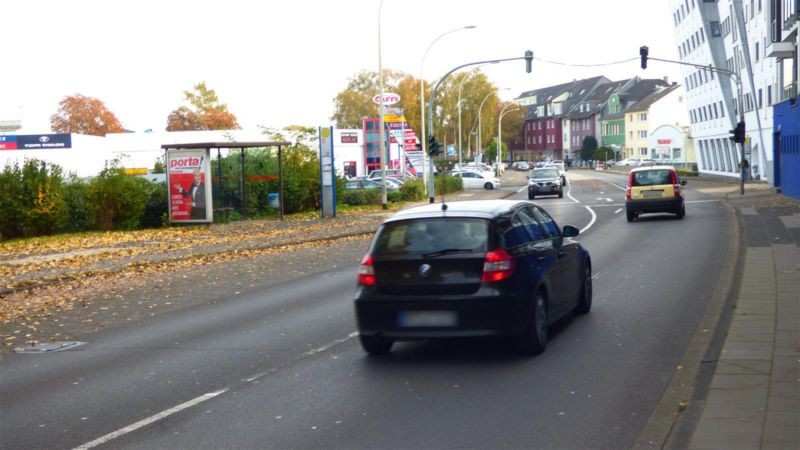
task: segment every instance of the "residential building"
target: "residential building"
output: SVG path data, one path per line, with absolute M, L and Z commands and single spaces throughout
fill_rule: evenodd
M 601 139 L 600 118 L 607 101 L 611 95 L 629 80 L 621 80 L 600 85 L 583 100 L 575 103 L 568 113 L 565 122 L 565 129 L 564 148 L 569 151 L 570 159 L 581 159 L 580 151 L 583 146 L 584 139 L 591 136 L 595 138 L 599 144 Z
M 766 51 L 769 58 L 774 59 L 777 67 L 777 76 L 778 82 L 774 93 L 775 103 L 773 110 L 773 138 L 775 167 L 773 184 L 781 189 L 783 193 L 796 198 L 800 198 L 800 107 L 798 107 L 798 80 L 800 80 L 800 55 L 797 51 L 800 47 L 800 0 L 769 0 L 765 6 L 768 10 L 769 39 Z
M 773 104 L 779 97 L 779 67 L 774 58 L 768 57 L 767 42 L 770 37 L 769 11 L 772 2 L 764 0 L 721 0 L 717 1 L 671 0 L 672 16 L 680 61 L 698 66 L 681 66 L 687 91 L 687 107 L 690 115 L 691 132 L 698 150 L 698 163 L 700 172 L 733 177 L 740 177 L 739 163 L 743 157 L 749 161 L 753 177 L 774 181 L 773 166 L 772 124 Z M 731 131 L 742 118 L 745 122 L 747 142 L 743 148 L 730 141 Z M 708 70 L 703 67 L 713 67 L 717 70 Z
M 523 148 L 531 160 L 544 160 L 569 158 L 570 154 L 565 152 L 565 139 L 569 145 L 570 133 L 564 133 L 565 125 L 564 121 L 568 120 L 568 112 L 592 93 L 597 87 L 611 82 L 605 77 L 600 76 L 524 92 L 515 100 L 521 105 L 526 107 L 527 112 L 523 130 Z M 570 129 L 571 123 L 567 122 L 566 127 Z M 515 154 L 520 155 L 520 151 L 516 149 Z
M 643 79 L 635 77 L 626 81 L 609 96 L 600 116 L 601 131 L 600 146 L 608 147 L 614 150 L 615 156 L 619 158 L 642 157 L 647 157 L 649 153 L 648 147 L 632 147 L 626 146 L 626 139 L 632 139 L 631 130 L 626 131 L 626 125 L 625 114 L 631 107 L 652 93 L 668 86 L 668 81 L 660 79 Z
M 694 163 L 695 158 L 693 145 L 686 145 L 678 134 L 688 137 L 688 133 L 684 132 L 684 128 L 688 130 L 689 121 L 687 112 L 684 102 L 684 88 L 676 83 L 666 87 L 657 87 L 655 91 L 629 108 L 625 114 L 626 134 L 625 148 L 632 149 L 635 155 L 649 158 L 671 164 Z M 653 140 L 653 135 L 658 128 L 664 136 Z

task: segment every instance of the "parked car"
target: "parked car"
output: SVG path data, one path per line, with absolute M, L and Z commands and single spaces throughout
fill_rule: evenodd
M 613 165 L 618 166 L 624 166 L 637 167 L 642 166 L 655 165 L 655 163 L 652 159 L 644 158 L 627 158 L 622 160 L 618 161 Z
M 382 185 L 381 186 L 380 180 L 370 180 L 362 178 L 353 178 L 345 182 L 345 189 L 381 189 Z M 387 182 L 387 190 L 397 190 L 400 188 L 394 184 Z
M 544 352 L 548 338 L 548 325 L 573 311 L 578 314 L 589 313 L 592 303 L 592 266 L 589 252 L 577 242 L 578 229 L 569 225 L 561 229 L 544 209 L 527 201 L 507 200 L 484 200 L 425 205 L 397 212 L 380 226 L 360 266 L 354 303 L 359 339 L 364 350 L 371 354 L 384 354 L 390 351 L 395 341 L 476 336 L 514 336 L 520 349 L 528 353 Z
M 404 174 L 402 170 L 398 169 L 386 169 L 386 177 L 399 178 L 403 178 Z M 377 180 L 381 179 L 381 170 L 372 170 L 366 178 L 370 180 Z M 417 177 L 411 172 L 406 170 L 405 177 L 413 179 Z
M 512 163 L 510 167 L 512 170 L 519 171 L 526 171 L 530 170 L 530 165 L 525 161 L 517 161 Z
M 491 174 L 492 176 L 495 174 L 495 170 L 490 166 L 486 164 L 480 163 L 471 162 L 467 163 L 456 163 L 453 168 L 454 171 L 470 171 Z
M 632 169 L 629 173 L 625 204 L 627 221 L 632 223 L 640 214 L 653 213 L 671 213 L 676 215 L 678 219 L 683 219 L 685 215 L 685 203 L 681 187 L 686 185 L 686 180 L 681 181 L 673 166 L 651 166 Z
M 462 179 L 463 187 L 466 189 L 479 189 L 481 188 L 489 190 L 499 188 L 501 184 L 500 180 L 495 177 L 493 173 L 487 172 L 468 171 L 464 170 L 465 171 L 454 171 L 450 174 L 455 177 L 459 177 Z
M 548 168 L 534 169 L 528 177 L 528 199 L 533 199 L 538 195 L 558 195 L 559 198 L 563 198 L 563 190 L 562 177 L 556 168 Z

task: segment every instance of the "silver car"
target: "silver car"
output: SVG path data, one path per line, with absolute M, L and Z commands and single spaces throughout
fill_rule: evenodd
M 557 168 L 546 168 L 534 169 L 528 179 L 528 199 L 533 199 L 538 195 L 558 195 L 559 198 L 563 198 L 563 178 Z

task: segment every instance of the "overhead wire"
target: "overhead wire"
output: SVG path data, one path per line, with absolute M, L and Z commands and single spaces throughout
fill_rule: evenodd
M 567 63 L 549 60 L 541 58 L 534 56 L 534 59 L 542 62 L 557 65 L 572 67 L 598 67 L 614 65 L 626 63 L 640 59 L 636 57 L 624 60 L 612 62 L 605 63 L 589 64 L 577 64 Z

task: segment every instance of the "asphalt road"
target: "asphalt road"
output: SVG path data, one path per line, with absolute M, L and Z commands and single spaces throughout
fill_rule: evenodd
M 90 343 L 71 351 L 41 355 L 17 355 L 0 365 L 0 448 L 75 448 L 83 445 L 122 448 L 541 448 L 551 449 L 626 448 L 633 444 L 671 379 L 706 308 L 722 269 L 731 215 L 719 200 L 687 188 L 687 217 L 682 221 L 666 215 L 646 217 L 629 225 L 624 218 L 624 177 L 606 173 L 569 172 L 569 193 L 563 198 L 536 198 L 562 225 L 571 224 L 582 229 L 581 241 L 591 252 L 595 270 L 593 311 L 589 314 L 555 325 L 547 351 L 536 357 L 520 357 L 503 340 L 400 343 L 388 358 L 367 358 L 356 341 L 352 307 L 356 266 L 348 266 L 253 291 L 212 304 L 189 308 L 87 336 Z M 524 190 L 513 197 L 527 198 Z

